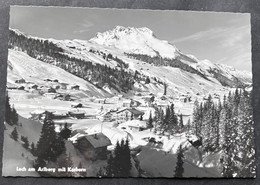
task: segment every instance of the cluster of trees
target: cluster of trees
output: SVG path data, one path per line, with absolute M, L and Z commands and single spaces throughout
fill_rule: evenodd
M 178 59 L 162 58 L 160 55 L 154 56 L 153 57 L 148 55 L 143 54 L 125 53 L 129 58 L 134 58 L 134 59 L 142 61 L 147 63 L 156 65 L 157 66 L 169 66 L 182 69 L 183 70 L 192 73 L 196 74 L 208 80 L 208 78 L 203 74 L 195 69 L 191 66 L 182 62 Z
M 18 116 L 17 112 L 15 108 L 10 106 L 10 99 L 8 95 L 6 95 L 5 108 L 5 119 L 6 123 L 12 126 L 13 125 L 18 125 Z
M 254 162 L 255 158 L 254 141 L 254 134 L 252 113 L 253 111 L 251 102 L 252 98 L 252 93 L 245 90 L 237 90 L 233 93 L 230 92 L 228 96 L 225 96 L 223 102 L 219 101 L 218 103 L 214 103 L 210 94 L 206 102 L 202 103 L 195 102 L 193 117 L 193 122 L 191 128 L 193 133 L 202 138 L 202 148 L 204 152 L 222 152 L 221 162 L 223 167 L 222 175 L 225 177 L 255 177 L 255 166 Z
M 162 108 L 155 107 L 155 113 L 154 120 L 157 124 L 156 125 L 156 129 L 158 129 L 164 133 L 165 132 L 167 132 L 171 134 L 179 133 L 183 131 L 184 127 L 182 115 L 179 116 L 175 113 L 174 104 L 171 104 L 171 106 L 168 106 L 164 112 Z
M 16 127 L 15 127 L 11 133 L 11 137 L 16 141 L 18 141 L 18 133 Z
M 105 65 L 98 64 L 94 64 L 90 61 L 82 59 L 69 56 L 63 53 L 63 49 L 52 43 L 47 40 L 44 41 L 32 38 L 25 37 L 25 36 L 20 34 L 16 34 L 13 30 L 10 30 L 9 48 L 17 47 L 28 54 L 28 55 L 41 61 L 55 65 L 75 75 L 88 81 L 101 89 L 106 83 L 112 88 L 113 88 L 119 92 L 127 92 L 132 89 L 134 81 L 146 80 L 139 76 L 134 75 L 134 73 L 126 71 L 125 68 L 128 66 L 121 60 L 116 57 L 110 56 L 113 60 L 117 61 L 122 68 L 111 68 Z
M 117 57 L 115 57 L 110 53 L 107 54 L 101 51 L 95 50 L 91 48 L 89 51 L 90 52 L 95 54 L 102 55 L 103 59 L 108 60 L 106 61 L 112 60 L 116 61 L 118 63 L 118 67 L 124 68 L 126 69 L 130 66 L 127 64 L 122 60 Z
M 24 148 L 29 149 L 29 142 L 27 137 L 23 136 L 21 136 L 21 140 L 23 143 Z
M 130 151 L 128 138 L 127 140 L 122 140 L 119 144 L 119 140 L 117 143 L 114 152 L 108 159 L 108 164 L 106 170 L 106 176 L 111 177 L 130 177 L 131 174 L 130 173 L 132 167 Z
M 66 152 L 65 143 L 63 139 L 60 135 L 55 132 L 55 128 L 54 123 L 52 120 L 52 114 L 46 112 L 46 116 L 44 120 L 40 137 L 35 150 L 35 155 L 37 158 L 35 162 L 35 166 L 36 168 L 41 167 L 45 167 L 48 162 L 52 162 L 56 163 L 58 158 L 63 154 Z M 47 174 L 43 174 L 41 175 L 45 175 Z M 65 165 L 67 164 L 62 164 Z

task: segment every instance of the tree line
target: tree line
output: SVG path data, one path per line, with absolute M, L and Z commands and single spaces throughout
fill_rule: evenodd
M 158 131 L 158 130 L 162 132 L 163 133 L 167 132 L 170 134 L 181 133 L 183 130 L 184 129 L 183 118 L 182 114 L 178 115 L 177 115 L 175 111 L 174 104 L 171 104 L 169 107 L 168 105 L 165 111 L 161 108 L 155 107 L 155 115 L 153 119 L 155 120 L 152 120 L 156 123 L 155 126 L 155 130 Z M 151 122 L 151 118 L 149 118 L 149 122 Z
M 191 73 L 196 74 L 207 80 L 209 80 L 205 75 L 195 69 L 191 66 L 182 62 L 182 61 L 176 58 L 177 59 L 164 58 L 159 55 L 153 56 L 154 57 L 147 55 L 143 54 L 127 53 L 126 53 L 124 54 L 130 58 L 131 58 L 145 62 L 150 64 L 154 64 L 156 66 L 170 66 L 176 68 L 178 68 Z
M 91 61 L 66 55 L 62 49 L 53 43 L 47 40 L 41 40 L 25 36 L 21 34 L 17 34 L 14 30 L 10 30 L 9 41 L 9 48 L 13 48 L 17 47 L 19 48 L 33 58 L 40 60 L 44 62 L 52 64 L 66 70 L 66 71 L 86 80 L 94 85 L 99 88 L 102 88 L 106 83 L 110 87 L 120 92 L 127 92 L 133 88 L 133 83 L 136 81 L 145 81 L 145 78 L 140 75 L 135 75 L 135 72 L 125 70 L 128 66 L 120 59 L 112 56 L 105 56 L 118 62 L 120 67 L 112 68 L 106 65 L 97 64 L 93 64 Z
M 240 90 L 236 89 L 234 93 L 229 92 L 228 97 L 224 96 L 223 101 L 219 101 L 218 103 L 214 102 L 210 94 L 205 102 L 198 103 L 198 101 L 195 102 L 193 117 L 193 122 L 191 126 L 191 131 L 202 139 L 202 150 L 205 152 L 221 152 L 220 162 L 223 168 L 221 173 L 225 177 L 254 177 L 255 173 L 255 168 L 254 159 L 255 161 L 254 138 L 253 120 L 252 113 L 253 115 L 252 101 L 252 93 L 245 90 Z

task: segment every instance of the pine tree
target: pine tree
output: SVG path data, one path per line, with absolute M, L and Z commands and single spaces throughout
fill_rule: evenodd
M 36 153 L 36 151 L 35 144 L 32 142 L 31 145 L 31 152 L 34 157 Z
M 46 113 L 46 117 L 43 124 L 41 133 L 40 138 L 37 144 L 37 150 L 36 154 L 39 159 L 40 157 L 40 160 L 52 161 L 55 162 L 58 156 L 62 154 L 64 152 L 65 148 L 65 144 L 62 138 L 57 134 L 56 135 L 54 123 L 52 120 L 52 116 L 51 113 Z
M 183 150 L 181 144 L 178 150 L 177 158 L 177 162 L 176 164 L 174 177 L 178 178 L 182 178 L 183 176 L 184 170 L 183 165 L 184 163 L 183 158 L 184 160 L 184 155 Z
M 149 118 L 147 123 L 147 127 L 148 129 L 153 128 L 153 120 L 151 112 L 150 113 Z
M 174 104 L 171 104 L 170 108 L 169 109 L 169 115 L 170 113 L 169 117 L 168 130 L 172 133 L 176 133 L 180 132 L 180 126 L 178 122 L 178 118 L 175 112 L 174 108 Z
M 122 140 L 119 144 L 119 142 L 117 142 L 114 152 L 114 156 L 112 155 L 109 157 L 107 162 L 108 164 L 106 169 L 107 173 L 106 173 L 108 177 L 129 177 L 130 175 L 130 171 L 132 167 L 131 160 L 130 150 L 129 146 L 129 142 L 127 139 L 126 141 Z
M 183 130 L 184 126 L 183 121 L 183 115 L 181 113 L 180 118 L 179 124 L 180 130 Z
M 15 127 L 13 131 L 11 133 L 12 138 L 16 141 L 18 140 L 18 133 L 16 127 Z
M 11 120 L 11 121 L 13 125 L 18 125 L 18 121 L 19 121 L 18 115 L 15 108 L 14 109 L 14 105 L 11 111 L 11 117 L 12 115 Z
M 21 136 L 21 140 L 25 143 L 23 145 L 27 150 L 29 147 L 29 142 L 27 137 Z
M 10 124 L 8 125 L 13 125 L 13 123 L 11 121 L 12 114 L 10 113 L 12 112 L 11 109 L 10 102 L 9 101 L 10 99 L 7 93 L 6 97 L 5 106 L 5 119 L 6 123 Z
M 168 86 L 165 82 L 164 84 L 164 94 L 162 95 L 166 95 L 167 93 L 167 86 Z

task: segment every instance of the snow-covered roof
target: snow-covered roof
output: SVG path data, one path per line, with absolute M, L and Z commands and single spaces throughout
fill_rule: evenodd
M 111 142 L 109 138 L 102 133 L 95 133 L 97 134 L 87 135 L 85 137 L 91 144 L 94 148 L 97 148 L 111 145 Z
M 130 112 L 135 115 L 140 115 L 144 114 L 144 112 L 136 109 L 134 108 L 124 108 L 116 112 L 118 113 L 128 110 Z
M 131 103 L 133 101 L 131 99 L 127 99 L 122 102 L 124 103 Z
M 138 128 L 142 127 L 146 127 L 146 122 L 145 121 L 135 120 L 130 120 L 132 121 L 128 121 L 126 122 L 121 124 L 121 126 L 136 127 Z
M 45 110 L 40 109 L 36 109 L 33 111 L 29 113 L 32 114 L 41 114 L 45 113 Z

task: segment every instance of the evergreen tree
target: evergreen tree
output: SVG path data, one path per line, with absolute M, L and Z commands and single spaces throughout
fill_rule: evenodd
M 174 177 L 178 178 L 182 178 L 183 176 L 184 170 L 183 165 L 184 163 L 183 158 L 184 160 L 184 155 L 183 151 L 184 152 L 181 145 L 180 146 L 178 150 L 177 157 L 177 162 L 176 164 Z
M 18 140 L 18 133 L 16 127 L 15 127 L 13 131 L 11 133 L 12 138 L 16 141 Z
M 150 83 L 150 79 L 147 75 L 145 82 L 145 84 L 149 84 Z
M 180 130 L 183 130 L 184 126 L 183 121 L 183 115 L 181 113 L 180 118 L 179 124 Z
M 58 156 L 62 154 L 64 152 L 65 148 L 65 144 L 62 138 L 57 134 L 56 135 L 54 123 L 52 120 L 52 116 L 51 113 L 47 113 L 46 111 L 46 117 L 43 124 L 41 133 L 40 138 L 37 144 L 37 150 L 36 154 L 40 161 L 42 160 L 51 161 L 55 162 Z
M 25 142 L 23 144 L 23 145 L 27 150 L 29 147 L 29 142 L 27 137 L 21 136 L 21 141 Z
M 36 151 L 35 144 L 32 142 L 31 145 L 31 152 L 34 157 L 36 153 Z
M 111 155 L 108 159 L 107 163 L 108 163 L 106 170 L 107 170 L 107 173 L 106 173 L 108 177 L 129 177 L 130 175 L 130 171 L 132 167 L 131 160 L 130 150 L 129 145 L 129 141 L 127 140 L 125 141 L 123 140 L 119 143 L 118 141 L 117 143 L 114 151 L 114 155 Z
M 12 125 L 18 125 L 18 121 L 19 121 L 18 115 L 15 108 L 14 107 L 13 105 L 11 112 L 11 117 L 12 115 L 11 119 Z
M 168 86 L 165 82 L 164 84 L 164 94 L 162 95 L 166 95 L 167 93 L 167 88 Z
M 13 125 L 13 123 L 11 121 L 12 114 L 10 113 L 12 112 L 11 109 L 10 102 L 9 101 L 10 99 L 7 93 L 6 97 L 5 106 L 5 119 L 6 123 L 10 124 L 8 125 Z
M 169 111 L 169 115 L 170 113 L 169 117 L 168 130 L 172 133 L 178 133 L 180 130 L 180 125 L 178 123 L 178 118 L 175 112 L 174 108 L 174 104 L 171 104 Z
M 149 118 L 147 123 L 147 127 L 148 129 L 153 128 L 153 120 L 151 112 L 150 113 Z

